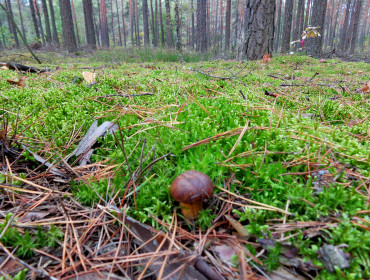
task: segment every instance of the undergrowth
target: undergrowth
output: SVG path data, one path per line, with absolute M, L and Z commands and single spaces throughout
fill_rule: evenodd
M 368 95 L 356 92 L 368 78 L 369 65 L 364 63 L 346 63 L 336 60 L 329 60 L 323 63 L 311 58 L 300 56 L 286 56 L 274 58 L 271 63 L 249 62 L 238 79 L 220 79 L 209 76 L 229 76 L 243 68 L 246 63 L 231 61 L 199 61 L 202 57 L 189 53 L 180 55 L 174 52 L 135 50 L 135 52 L 99 51 L 92 56 L 80 54 L 75 57 L 72 66 L 61 60 L 52 62 L 63 69 L 42 75 L 28 74 L 27 84 L 24 89 L 10 85 L 6 80 L 18 77 L 16 72 L 1 70 L 0 75 L 1 98 L 5 108 L 19 111 L 23 119 L 20 128 L 32 125 L 32 129 L 24 131 L 27 136 L 38 141 L 28 144 L 34 151 L 48 145 L 49 156 L 56 158 L 70 154 L 94 120 L 118 122 L 122 130 L 124 148 L 130 156 L 129 165 L 113 134 L 106 136 L 92 157 L 92 162 L 108 160 L 110 164 L 119 164 L 115 176 L 99 180 L 90 180 L 88 184 L 72 183 L 72 192 L 84 205 L 94 205 L 102 199 L 109 200 L 120 190 L 119 197 L 123 196 L 131 176 L 129 171 L 148 164 L 153 160 L 152 156 L 141 162 L 142 153 L 148 154 L 155 144 L 154 158 L 170 153 L 174 155 L 157 162 L 129 197 L 128 213 L 138 220 L 158 228 L 162 227 L 155 218 L 170 223 L 176 204 L 169 194 L 169 187 L 173 179 L 184 171 L 194 169 L 205 173 L 221 188 L 231 177 L 230 190 L 255 201 L 283 209 L 289 200 L 289 211 L 295 215 L 288 218 L 290 222 L 315 221 L 320 222 L 335 216 L 338 224 L 315 239 L 308 238 L 301 233 L 288 240 L 298 248 L 300 256 L 324 268 L 316 252 L 321 244 L 346 245 L 343 250 L 350 254 L 350 267 L 343 272 L 349 279 L 369 278 L 370 231 L 354 224 L 352 219 L 360 210 L 370 210 L 364 189 L 356 190 L 365 181 L 339 173 L 338 165 L 360 173 L 365 178 L 369 177 L 370 144 Z M 32 257 L 32 248 L 56 245 L 61 233 L 53 227 L 46 233 L 40 229 L 35 237 L 24 231 L 24 239 L 14 227 L 9 227 L 1 240 L 6 246 L 19 246 L 16 253 L 21 257 Z M 282 218 L 281 213 L 240 208 L 232 212 L 255 238 L 272 238 L 268 221 Z M 196 226 L 206 230 L 217 215 L 217 208 L 203 211 Z M 82 71 L 97 71 L 97 85 L 89 86 L 85 83 L 72 83 L 74 77 L 82 77 Z M 274 269 L 279 263 L 280 247 L 276 246 L 264 261 L 268 269 Z M 217 134 L 243 127 L 249 128 L 236 146 L 239 134 L 212 140 Z M 312 170 L 327 169 L 329 180 L 316 189 L 317 177 Z M 317 279 L 338 279 L 342 275 L 323 271 Z M 128 98 L 113 95 L 126 94 L 138 94 L 148 91 L 154 95 Z M 78 69 L 86 64 L 86 56 L 96 70 Z M 80 136 L 71 139 L 71 132 L 83 126 Z M 203 139 L 211 141 L 184 150 L 184 148 Z M 266 95 L 265 90 L 279 94 L 277 98 Z M 370 222 L 369 215 L 360 215 L 365 221 Z M 295 82 L 300 86 L 280 86 Z M 15 114 L 9 114 L 8 118 L 15 119 Z

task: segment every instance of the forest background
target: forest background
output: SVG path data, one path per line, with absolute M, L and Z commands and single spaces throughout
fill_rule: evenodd
M 194 50 L 204 53 L 221 54 L 226 58 L 246 56 L 251 59 L 260 59 L 265 53 L 299 51 L 303 50 L 314 56 L 321 56 L 322 46 L 325 52 L 343 52 L 352 54 L 370 49 L 369 41 L 370 25 L 368 18 L 370 1 L 362 0 L 279 0 L 259 1 L 237 0 L 173 0 L 108 0 L 104 1 L 98 0 L 61 0 L 57 1 L 49 0 L 1 0 L 4 9 L 0 9 L 0 49 L 18 48 L 23 44 L 20 37 L 21 33 L 26 42 L 36 49 L 42 48 L 52 50 L 62 47 L 73 53 L 80 47 L 105 48 L 121 46 L 130 47 L 165 47 L 180 50 Z M 304 45 L 303 34 L 306 27 L 316 27 L 319 35 L 317 43 Z M 254 28 L 258 37 L 252 37 L 254 51 L 245 45 Z M 12 17 L 21 32 L 17 33 L 16 28 L 10 17 Z M 5 10 L 10 13 L 8 18 Z

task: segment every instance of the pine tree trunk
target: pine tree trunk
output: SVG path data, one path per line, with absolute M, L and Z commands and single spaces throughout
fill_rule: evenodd
M 46 42 L 49 44 L 47 45 L 51 45 L 52 39 L 50 25 L 48 12 L 46 0 L 42 0 L 42 6 L 44 17 L 45 26 L 46 32 Z
M 118 0 L 115 0 L 116 10 L 116 14 L 117 18 L 118 28 L 119 46 L 122 46 L 122 34 L 121 32 L 120 17 L 118 4 Z
M 179 0 L 176 0 L 175 5 L 175 15 L 176 33 L 176 48 L 179 52 L 180 51 L 182 50 L 181 33 L 181 25 L 179 11 Z
M 40 38 L 40 35 L 37 21 L 36 16 L 35 8 L 34 4 L 35 0 L 29 0 L 32 19 L 32 20 L 34 27 L 36 35 L 36 37 L 39 41 Z
M 69 0 L 59 0 L 60 13 L 61 17 L 63 33 L 63 43 L 65 47 L 69 52 L 73 52 L 77 50 L 77 48 L 74 30 L 71 5 Z
M 143 17 L 144 35 L 144 44 L 147 48 L 148 47 L 150 42 L 149 37 L 149 18 L 148 20 L 149 15 L 148 15 L 149 13 L 147 0 L 142 0 L 142 7 Z
M 169 48 L 173 48 L 174 46 L 173 37 L 172 24 L 170 8 L 170 4 L 169 0 L 165 0 L 166 16 L 166 35 L 167 47 Z
M 299 29 L 301 28 L 301 23 L 303 16 L 302 12 L 304 5 L 304 0 L 298 0 L 298 5 L 296 11 L 296 19 L 294 27 L 294 30 L 293 41 L 297 41 L 300 40 L 300 35 L 301 35 L 303 30 Z M 297 51 L 298 44 L 295 44 L 295 48 Z
M 101 21 L 100 26 L 101 24 L 101 43 L 103 48 L 108 48 L 110 44 L 109 43 L 109 34 L 107 20 L 107 13 L 105 0 L 101 0 L 100 3 Z
M 351 4 L 352 0 L 347 0 L 345 15 L 345 19 L 344 20 L 340 37 L 340 47 L 339 45 L 340 50 L 344 51 L 346 43 L 347 32 L 349 27 L 350 11 Z
M 219 14 L 220 18 L 220 44 L 219 49 L 222 50 L 223 44 L 223 37 L 224 23 L 224 19 L 223 2 L 225 1 L 221 0 L 220 3 L 220 16 Z
M 194 4 L 194 0 L 191 0 L 191 18 L 192 32 L 191 45 L 194 50 L 194 47 L 196 42 L 195 41 L 195 19 L 194 10 L 195 12 Z
M 4 49 L 8 46 L 6 44 L 5 37 L 3 28 L 3 24 L 0 16 L 0 29 L 2 42 L 2 46 Z
M 246 21 L 244 25 L 244 33 L 240 40 L 239 58 L 243 58 L 245 57 L 251 60 L 261 59 L 265 53 L 271 54 L 273 50 L 274 28 L 274 21 L 276 5 L 275 0 L 247 0 L 246 4 L 245 17 Z
M 306 12 L 305 17 L 304 29 L 308 27 L 309 25 L 309 20 L 310 16 L 309 18 L 310 12 L 311 0 L 307 0 Z
M 131 42 L 132 48 L 135 44 L 134 43 L 134 21 L 133 17 L 134 19 L 133 10 L 133 0 L 129 0 L 129 10 L 130 26 Z
M 359 44 L 362 50 L 364 49 L 364 43 L 366 35 L 367 28 L 368 16 L 370 1 L 367 1 L 366 8 L 365 6 L 364 18 L 363 25 L 360 38 L 360 44 Z M 369 44 L 370 46 L 370 43 Z
M 356 0 L 354 14 L 354 23 L 352 37 L 350 47 L 350 54 L 354 54 L 356 46 L 358 34 L 359 27 L 359 23 L 362 9 L 363 4 L 363 0 Z
M 231 25 L 230 27 L 231 21 L 231 0 L 227 0 L 226 5 L 226 18 L 225 35 L 225 51 L 228 51 L 230 47 L 230 33 Z
M 206 52 L 207 50 L 207 22 L 206 23 L 207 15 L 207 1 L 205 0 L 197 0 L 197 50 L 202 52 Z
M 16 49 L 17 48 L 19 48 L 19 42 L 17 32 L 15 27 L 12 21 L 9 20 L 9 29 L 15 42 Z M 7 10 L 12 17 L 14 18 L 13 12 L 12 10 L 11 1 L 9 0 L 5 0 Z
M 137 0 L 135 0 L 134 3 L 135 7 L 134 11 L 135 17 L 135 24 L 136 24 L 135 28 L 136 34 L 137 46 L 140 47 L 141 47 L 140 29 L 139 22 L 139 16 L 138 9 Z
M 77 43 L 77 45 L 81 45 L 80 41 L 79 28 L 78 29 L 79 24 L 78 24 L 75 11 L 74 4 L 73 0 L 70 0 L 71 2 L 72 13 L 75 27 Z
M 152 33 L 152 43 L 154 47 L 157 47 L 158 43 L 158 41 L 156 35 L 157 35 L 155 21 L 155 16 L 153 6 L 153 0 L 150 0 L 150 5 L 151 17 Z
M 307 39 L 306 54 L 314 56 L 312 57 L 318 58 L 321 56 L 323 39 L 323 35 L 325 32 L 324 26 L 326 13 L 327 1 L 328 0 L 321 0 L 319 1 L 314 1 L 312 9 L 311 24 L 315 27 L 320 27 L 319 31 L 321 35 L 321 36 L 316 37 Z
M 214 39 L 214 43 L 218 44 L 217 43 L 218 30 L 219 18 L 219 0 L 216 0 L 215 5 L 215 22 L 213 30 L 214 36 L 213 35 Z
M 165 35 L 164 28 L 163 19 L 162 15 L 163 15 L 162 11 L 162 7 L 161 0 L 159 0 L 159 14 L 161 29 L 161 43 L 162 47 L 164 46 L 165 42 L 165 38 L 164 33 Z
M 279 3 L 277 17 L 276 30 L 274 38 L 274 51 L 276 52 L 278 50 L 280 38 L 281 19 L 282 17 L 282 0 L 279 0 Z
M 123 34 L 124 40 L 124 44 L 125 48 L 127 46 L 126 31 L 126 25 L 125 21 L 124 12 L 123 0 L 121 0 L 121 8 L 122 24 Z
M 110 0 L 111 14 L 111 29 L 112 31 L 111 34 L 112 32 L 113 46 L 117 45 L 116 44 L 115 39 L 114 24 L 114 19 L 113 6 L 113 2 L 114 1 Z
M 93 16 L 93 7 L 92 0 L 82 0 L 83 2 L 83 8 L 85 23 L 86 41 L 88 46 L 94 48 L 95 50 L 96 46 L 96 43 L 95 32 Z
M 160 33 L 159 22 L 159 13 L 158 0 L 155 0 L 155 29 L 156 31 L 157 45 L 156 45 L 158 48 L 159 44 Z M 164 41 L 164 35 L 162 35 L 163 39 Z M 162 42 L 162 46 L 164 43 L 165 42 Z M 162 30 L 163 32 L 163 29 Z
M 34 2 L 35 6 L 36 16 L 38 23 L 39 28 L 40 26 L 40 33 L 43 44 L 44 45 L 46 44 L 44 30 L 43 31 L 43 26 L 42 24 L 40 11 L 37 1 Z
M 238 31 L 239 21 L 240 23 L 239 18 L 239 0 L 237 0 L 236 3 L 235 13 L 234 26 L 234 33 L 233 46 L 235 49 L 236 45 L 236 40 L 238 35 Z
M 282 53 L 286 53 L 289 52 L 290 48 L 291 36 L 290 38 L 291 33 L 292 21 L 293 1 L 294 0 L 287 0 L 285 4 L 284 21 L 282 37 L 282 44 L 281 51 Z
M 335 35 L 338 33 L 337 30 L 338 20 L 340 11 L 342 7 L 343 1 L 344 0 L 339 0 L 337 4 L 335 19 L 333 29 L 331 33 L 331 35 L 329 39 L 329 45 L 334 48 L 335 47 L 334 40 L 337 36 Z
M 52 31 L 53 35 L 52 36 L 52 41 L 55 46 L 58 46 L 59 44 L 59 40 L 56 25 L 54 9 L 52 0 L 48 0 L 50 12 L 51 19 Z
M 23 36 L 27 43 L 25 28 L 24 29 L 24 24 L 22 10 L 20 3 L 20 2 L 21 1 L 17 0 L 18 9 L 20 17 L 22 32 Z M 24 2 L 23 5 L 24 7 Z

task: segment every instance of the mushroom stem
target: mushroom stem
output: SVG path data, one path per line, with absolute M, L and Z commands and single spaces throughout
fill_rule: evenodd
M 183 215 L 188 219 L 193 219 L 198 216 L 199 213 L 203 206 L 202 204 L 204 204 L 201 202 L 197 202 L 199 203 L 180 203 L 181 210 Z

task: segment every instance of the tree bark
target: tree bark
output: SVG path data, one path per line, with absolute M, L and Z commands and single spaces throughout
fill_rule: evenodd
M 350 54 L 354 54 L 356 46 L 358 34 L 359 24 L 362 8 L 363 4 L 363 0 L 356 0 L 354 14 L 354 23 L 352 36 L 350 50 Z
M 311 0 L 307 0 L 306 11 L 305 18 L 304 29 L 308 27 L 309 25 L 309 20 L 310 10 L 311 4 Z
M 236 40 L 238 36 L 238 27 L 240 23 L 239 16 L 239 0 L 237 0 L 236 3 L 235 11 L 234 28 L 234 33 L 233 46 L 235 49 L 236 45 L 237 40 Z
M 40 36 L 38 24 L 37 22 L 35 9 L 34 2 L 36 0 L 29 0 L 32 20 L 34 27 L 36 35 L 36 37 L 39 41 L 40 37 Z
M 345 15 L 345 19 L 344 20 L 340 37 L 340 47 L 339 45 L 340 50 L 344 51 L 346 43 L 345 43 L 347 35 L 348 35 L 347 32 L 349 27 L 350 11 L 351 4 L 352 0 L 347 0 Z
M 202 52 L 206 52 L 207 50 L 207 1 L 205 0 L 197 0 L 197 50 Z
M 9 22 L 9 29 L 15 42 L 16 49 L 17 48 L 19 48 L 19 42 L 17 33 L 16 28 L 12 21 L 10 19 Z M 6 5 L 7 9 L 7 10 L 12 17 L 14 18 L 13 12 L 12 10 L 11 1 L 9 0 L 5 0 Z
M 118 25 L 119 45 L 122 46 L 122 35 L 121 30 L 120 19 L 119 8 L 118 4 L 118 0 L 115 0 L 116 10 L 117 21 Z
M 135 14 L 135 23 L 136 39 L 137 43 L 136 41 L 138 47 L 141 47 L 140 29 L 139 20 L 139 14 L 138 9 L 137 0 L 135 0 L 134 2 L 135 10 L 134 8 Z
M 65 47 L 69 52 L 73 52 L 77 50 L 76 40 L 74 31 L 72 14 L 71 5 L 69 0 L 59 0 L 60 13 L 61 17 L 63 33 L 63 43 Z
M 231 25 L 230 27 L 231 21 L 231 0 L 227 0 L 226 5 L 226 18 L 225 35 L 225 51 L 228 51 L 230 47 L 230 33 Z
M 305 0 L 298 0 L 298 3 L 296 15 L 296 23 L 294 27 L 294 34 L 293 41 L 295 41 L 299 40 L 303 30 L 301 28 L 301 23 L 303 20 L 304 1 Z M 296 50 L 299 45 L 296 44 Z
M 45 37 L 42 23 L 41 18 L 41 16 L 39 6 L 36 0 L 34 3 L 35 6 L 36 16 L 40 30 L 41 40 L 42 38 L 43 45 L 45 45 L 46 41 L 45 42 Z
M 158 44 L 158 40 L 156 36 L 157 35 L 155 21 L 155 16 L 153 6 L 153 0 L 150 0 L 150 7 L 151 17 L 152 33 L 152 43 L 154 47 L 157 47 Z
M 265 53 L 271 54 L 273 50 L 274 26 L 275 9 L 276 7 L 275 0 L 247 0 L 246 3 L 245 17 L 246 21 L 244 25 L 244 34 L 240 37 L 241 42 L 237 45 L 241 46 L 239 50 L 239 57 L 241 58 L 245 57 L 251 60 L 261 59 Z
M 59 44 L 59 40 L 56 25 L 54 9 L 52 0 L 48 0 L 50 12 L 52 28 L 52 33 L 53 33 L 52 37 L 52 41 L 55 46 L 58 46 Z
M 193 49 L 194 47 L 196 42 L 195 41 L 195 19 L 194 10 L 195 12 L 194 4 L 194 0 L 191 0 L 191 18 L 192 32 L 191 45 Z
M 369 9 L 370 1 L 367 1 L 366 8 L 365 6 L 364 18 L 363 25 L 360 38 L 360 45 L 361 49 L 364 49 L 364 43 L 367 29 L 368 13 Z M 370 43 L 369 44 L 370 46 Z
M 101 43 L 103 48 L 108 48 L 109 46 L 109 34 L 107 20 L 107 13 L 105 0 L 101 0 L 100 3 L 101 21 L 100 26 L 101 24 Z M 67 0 L 62 0 L 65 1 Z
M 6 44 L 4 32 L 2 26 L 3 26 L 2 21 L 0 16 L 0 28 L 1 34 L 2 44 L 2 48 L 4 48 L 4 50 L 7 46 Z
M 149 12 L 148 8 L 148 4 L 147 0 L 142 0 L 142 7 L 143 17 L 144 35 L 144 44 L 147 48 L 149 45 L 149 41 L 150 43 L 149 36 L 149 21 L 148 17 Z
M 170 4 L 169 0 L 165 0 L 166 16 L 166 35 L 167 47 L 169 48 L 173 48 L 174 46 L 173 38 L 172 23 L 170 9 Z
M 83 0 L 83 8 L 85 24 L 86 39 L 87 45 L 95 49 L 96 47 L 96 43 L 95 32 L 93 16 L 93 7 L 92 0 Z
M 23 16 L 22 11 L 21 5 L 19 0 L 17 0 L 18 9 L 20 17 L 22 32 L 24 38 L 27 42 L 26 38 L 26 34 L 24 26 Z M 23 3 L 23 8 L 24 6 L 24 1 Z
M 321 56 L 323 35 L 325 31 L 324 29 L 324 25 L 326 13 L 327 4 L 327 0 L 321 0 L 319 1 L 317 0 L 313 2 L 311 22 L 312 26 L 316 27 L 320 27 L 319 31 L 321 35 L 321 36 L 316 37 L 307 39 L 307 47 L 306 52 L 308 55 L 312 55 L 313 57 L 318 58 Z
M 162 15 L 163 15 L 162 11 L 162 7 L 161 0 L 159 0 L 159 15 L 161 30 L 161 43 L 162 47 L 164 46 L 165 42 L 165 36 L 163 20 Z
M 49 17 L 48 11 L 47 4 L 46 0 L 42 0 L 42 7 L 44 16 L 44 20 L 46 32 L 46 41 L 48 45 L 51 45 L 52 41 L 52 37 L 51 33 Z
M 126 26 L 125 22 L 124 11 L 123 0 L 121 0 L 121 10 L 122 22 L 123 26 L 122 24 L 123 34 L 124 40 L 124 44 L 125 48 L 127 46 L 126 31 Z
M 179 11 L 179 0 L 176 0 L 175 5 L 175 15 L 176 33 L 176 48 L 179 52 L 180 51 L 182 50 L 181 33 L 181 25 Z
M 282 13 L 282 0 L 278 0 L 279 5 L 278 6 L 277 11 L 276 29 L 274 39 L 274 51 L 277 52 L 279 46 L 280 34 L 281 21 Z
M 293 4 L 293 0 L 287 0 L 285 4 L 284 21 L 282 37 L 282 44 L 281 51 L 282 53 L 286 53 L 289 52 L 290 48 L 291 36 L 292 18 Z
M 132 48 L 134 45 L 134 21 L 133 8 L 134 4 L 133 6 L 133 0 L 129 0 L 129 10 L 130 26 L 131 42 Z
M 115 39 L 114 24 L 114 19 L 113 6 L 113 2 L 114 1 L 110 0 L 111 14 L 111 29 L 112 31 L 111 34 L 112 32 L 113 46 L 117 45 L 116 44 Z

